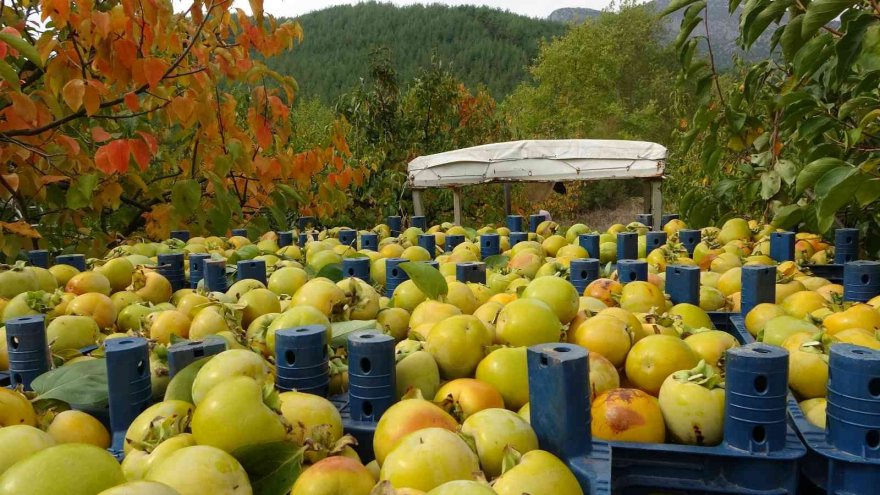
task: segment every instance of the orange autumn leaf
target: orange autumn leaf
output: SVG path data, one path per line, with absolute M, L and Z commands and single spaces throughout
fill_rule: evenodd
M 131 148 L 131 152 L 136 162 L 141 170 L 144 171 L 148 168 L 151 157 L 151 155 L 148 144 L 144 141 L 140 139 L 130 139 L 129 142 Z
M 155 136 L 151 134 L 144 131 L 137 131 L 137 133 L 144 141 L 148 146 L 151 155 L 156 155 L 158 151 L 158 142 Z
M 123 38 L 113 42 L 113 52 L 115 55 L 115 60 L 128 69 L 132 69 L 134 63 L 137 59 L 137 46 L 133 41 Z
M 100 126 L 96 126 L 91 129 L 91 135 L 93 140 L 98 143 L 107 141 L 107 140 L 111 139 L 111 135 Z
M 8 91 L 7 94 L 12 101 L 13 105 L 13 109 L 18 117 L 30 124 L 34 124 L 37 116 L 36 104 L 27 95 L 13 91 Z
M 0 229 L 21 236 L 31 238 L 41 238 L 41 235 L 32 227 L 27 222 L 21 221 L 14 222 L 0 222 Z
M 93 28 L 94 32 L 102 38 L 106 37 L 110 31 L 110 15 L 105 12 L 96 12 L 91 13 Z
M 95 156 L 95 163 L 98 168 L 106 174 L 110 174 L 114 172 L 125 173 L 128 169 L 129 158 L 131 151 L 130 144 L 128 139 L 117 139 L 97 149 Z
M 87 115 L 90 116 L 94 115 L 100 108 L 101 101 L 99 92 L 100 91 L 90 84 L 85 86 L 84 91 L 83 105 L 84 105 Z
M 137 95 L 133 92 L 128 92 L 124 97 L 124 102 L 127 108 L 132 112 L 137 112 L 140 108 L 140 104 Z
M 266 123 L 264 118 L 264 123 L 256 128 L 256 135 L 257 141 L 260 147 L 264 148 L 268 148 L 271 144 L 272 140 L 272 133 L 267 122 Z
M 65 84 L 62 90 L 62 94 L 65 104 L 73 111 L 77 111 L 82 105 L 85 94 L 86 85 L 82 79 L 72 79 Z
M 143 72 L 147 82 L 153 90 L 156 88 L 163 77 L 168 68 L 168 63 L 164 60 L 156 57 L 152 57 L 145 60 L 143 64 Z

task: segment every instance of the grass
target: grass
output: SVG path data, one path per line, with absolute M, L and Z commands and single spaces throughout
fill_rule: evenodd
M 625 200 L 616 202 L 613 206 L 588 210 L 579 213 L 571 217 L 564 217 L 558 218 L 550 211 L 554 221 L 563 226 L 568 226 L 577 223 L 583 223 L 593 229 L 600 231 L 606 231 L 611 225 L 619 223 L 625 225 L 636 220 L 636 215 L 644 212 L 643 207 L 643 202 L 641 198 L 628 198 Z

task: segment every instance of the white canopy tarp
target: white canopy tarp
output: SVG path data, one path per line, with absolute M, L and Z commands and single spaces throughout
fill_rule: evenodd
M 664 172 L 667 149 L 659 144 L 641 141 L 572 139 L 568 140 L 536 140 L 496 143 L 418 157 L 408 164 L 408 181 L 410 187 L 416 189 L 433 187 L 458 186 L 504 181 L 519 182 L 551 182 L 585 180 L 649 178 L 661 178 Z

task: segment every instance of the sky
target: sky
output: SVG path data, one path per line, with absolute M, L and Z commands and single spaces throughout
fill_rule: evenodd
M 452 5 L 482 5 L 509 10 L 516 13 L 532 17 L 544 18 L 556 9 L 566 7 L 586 7 L 599 10 L 610 4 L 609 0 L 465 0 L 432 0 L 428 1 L 408 0 L 394 0 L 390 2 L 399 5 L 408 5 L 420 3 L 438 3 Z M 335 5 L 358 3 L 358 0 L 264 0 L 264 11 L 275 16 L 293 17 Z M 250 13 L 248 0 L 235 0 L 234 5 Z

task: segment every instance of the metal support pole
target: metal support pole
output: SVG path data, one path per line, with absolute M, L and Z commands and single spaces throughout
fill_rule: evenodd
M 511 186 L 508 182 L 503 184 L 504 192 L 505 215 L 511 215 Z
M 653 230 L 661 230 L 663 209 L 662 202 L 662 194 L 661 189 L 662 181 L 659 179 L 651 182 L 651 213 L 653 216 Z
M 422 202 L 421 197 L 420 190 L 414 189 L 412 191 L 413 207 L 415 217 L 416 216 L 422 216 L 424 215 Z
M 461 214 L 462 206 L 460 188 L 452 188 L 453 195 L 454 217 L 454 225 L 461 225 Z

